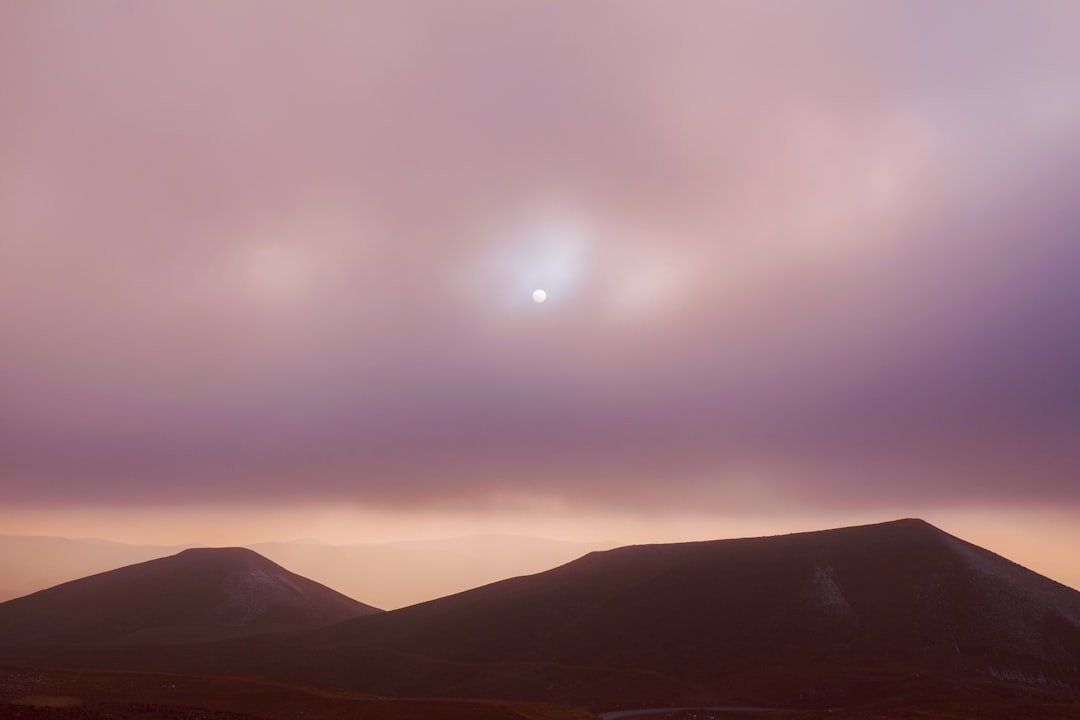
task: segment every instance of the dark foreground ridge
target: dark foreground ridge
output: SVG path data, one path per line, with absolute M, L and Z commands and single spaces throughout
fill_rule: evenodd
M 0 661 L 259 677 L 376 695 L 507 699 L 565 703 L 600 710 L 711 705 L 818 708 L 878 703 L 1080 701 L 1080 593 L 914 519 L 881 524 L 765 538 L 626 547 L 592 554 L 548 572 L 508 580 L 400 610 L 360 617 L 320 628 L 237 639 L 207 647 L 195 645 L 49 646 L 40 643 L 0 648 Z
M 6 644 L 186 642 L 240 636 L 261 632 L 306 629 L 380 611 L 287 570 L 251 550 L 240 548 L 199 548 L 66 583 L 0 604 L 0 641 Z

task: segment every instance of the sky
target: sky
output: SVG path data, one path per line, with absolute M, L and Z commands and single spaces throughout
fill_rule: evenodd
M 6 533 L 104 537 L 126 541 L 231 543 L 311 537 L 348 542 L 501 532 L 632 542 L 763 534 L 915 515 L 1079 587 L 1080 566 L 1066 553 L 1080 542 L 1080 4 L 1066 0 L 953 0 L 421 2 L 44 0 L 0 5 L 0 519 Z

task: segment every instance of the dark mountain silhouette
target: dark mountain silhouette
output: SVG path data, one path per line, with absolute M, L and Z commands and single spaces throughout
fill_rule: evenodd
M 239 548 L 199 548 L 83 578 L 0 604 L 0 644 L 125 642 L 185 642 L 236 636 L 261 632 L 305 629 L 380 611 L 289 571 L 250 550 Z
M 943 693 L 995 691 L 1080 696 L 1080 593 L 915 519 L 882 524 L 776 537 L 628 547 L 595 553 L 551 571 L 503 582 L 382 615 L 358 619 L 306 634 L 302 641 L 281 639 L 304 652 L 281 664 L 273 652 L 262 670 L 294 675 L 298 656 L 308 666 L 311 680 L 373 692 L 551 699 L 603 707 L 614 698 L 664 705 L 735 699 L 774 704 L 829 703 L 915 689 Z
M 552 701 L 598 708 L 744 704 L 789 707 L 822 707 L 888 700 L 896 702 L 971 699 L 1080 699 L 1080 593 L 915 519 L 883 524 L 774 537 L 629 547 L 594 553 L 550 571 L 504 581 L 404 609 L 362 617 L 311 630 L 241 638 L 212 645 L 101 646 L 80 655 L 42 645 L 0 648 L 0 660 L 264 677 L 387 696 L 428 696 Z

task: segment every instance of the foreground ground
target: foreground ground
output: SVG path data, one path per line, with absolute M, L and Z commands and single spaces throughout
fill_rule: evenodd
M 249 680 L 147 673 L 65 670 L 7 667 L 0 669 L 0 718 L 18 720 L 337 720 L 342 719 L 375 720 L 434 718 L 492 720 L 591 720 L 596 716 L 582 709 L 536 703 L 422 698 L 381 698 Z
M 4 720 L 344 720 L 420 720 L 425 719 L 468 720 L 595 720 L 598 716 L 582 708 L 539 703 L 428 698 L 382 698 L 251 680 L 148 673 L 44 669 L 20 667 L 0 667 L 0 717 Z M 896 701 L 875 707 L 749 712 L 734 712 L 700 709 L 634 715 L 633 720 L 896 720 L 1080 720 L 1080 704 L 987 699 L 960 703 Z
M 1069 703 L 997 701 L 969 702 L 960 703 L 937 703 L 925 705 L 915 704 L 907 706 L 886 706 L 875 708 L 864 708 L 786 711 L 751 713 L 723 712 L 701 709 L 636 716 L 633 720 L 913 720 L 1080 720 L 1080 704 Z

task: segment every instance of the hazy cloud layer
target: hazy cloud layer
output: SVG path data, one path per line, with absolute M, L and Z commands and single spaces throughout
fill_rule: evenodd
M 385 2 L 100 2 L 9 3 L 0 10 L 0 484 L 6 503 L 200 503 L 313 499 L 367 504 L 768 508 L 803 503 L 862 507 L 906 501 L 1080 503 L 1080 90 L 1080 7 L 1071 2 Z M 541 306 L 529 299 L 539 286 L 550 296 Z

